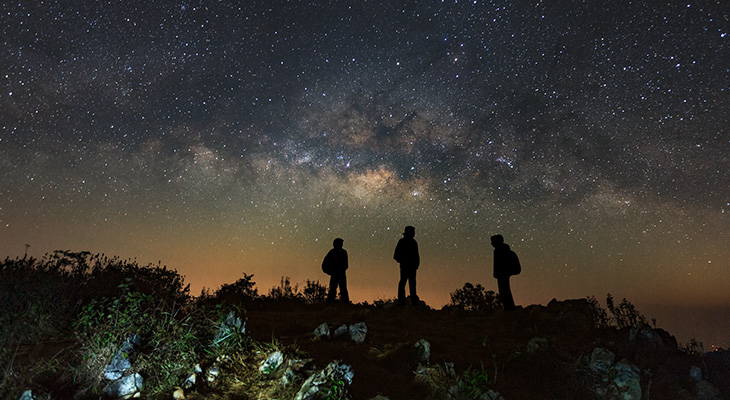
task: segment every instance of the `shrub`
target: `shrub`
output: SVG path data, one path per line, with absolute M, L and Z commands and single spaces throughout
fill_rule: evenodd
M 307 304 L 313 304 L 325 302 L 328 290 L 327 286 L 323 285 L 318 281 L 313 281 L 307 280 L 304 288 L 302 293 L 304 300 Z
M 243 272 L 243 277 L 231 284 L 223 284 L 215 293 L 215 297 L 220 300 L 232 304 L 237 304 L 243 301 L 248 301 L 258 297 L 258 291 L 255 287 L 255 283 L 252 279 L 254 275 L 249 275 Z
M 617 306 L 615 303 L 613 297 L 609 292 L 606 299 L 607 310 L 600 305 L 595 297 L 591 296 L 587 298 L 592 310 L 594 325 L 599 328 L 612 327 L 620 328 L 633 327 L 648 323 L 647 319 L 638 311 L 634 305 L 624 298 Z
M 292 285 L 289 277 L 282 277 L 279 286 L 272 287 L 269 292 L 268 297 L 272 299 L 280 300 L 284 299 L 291 300 L 298 300 L 303 298 L 303 295 L 299 291 L 299 284 Z
M 491 311 L 499 309 L 503 306 L 502 305 L 497 294 L 493 291 L 488 291 L 480 284 L 474 285 L 470 282 L 465 283 L 463 288 L 456 290 L 450 294 L 451 300 L 448 306 L 454 306 L 469 311 Z

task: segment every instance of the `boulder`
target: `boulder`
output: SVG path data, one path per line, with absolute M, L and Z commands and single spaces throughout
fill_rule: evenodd
M 351 385 L 354 375 L 351 367 L 338 361 L 333 361 L 322 370 L 310 376 L 302 385 L 300 389 L 295 396 L 295 400 L 313 400 L 321 398 L 345 398 L 350 385 Z
M 269 375 L 276 371 L 284 362 L 284 356 L 280 351 L 276 351 L 269 356 L 266 360 L 262 361 L 259 367 L 259 372 L 265 375 Z
M 623 361 L 614 364 L 615 357 L 614 353 L 604 348 L 596 347 L 587 359 L 585 367 L 588 376 L 592 383 L 591 389 L 601 398 L 612 400 L 641 400 L 641 395 L 640 376 L 638 367 Z
M 213 384 L 217 379 L 219 376 L 221 372 L 220 368 L 217 364 L 213 364 L 208 370 L 206 375 L 206 379 L 209 384 Z
M 116 380 L 121 378 L 131 367 L 130 356 L 135 352 L 135 347 L 139 346 L 140 340 L 139 335 L 135 334 L 126 339 L 109 364 L 104 367 L 104 377 L 108 380 Z
M 31 390 L 27 390 L 23 392 L 20 397 L 19 400 L 35 400 L 36 398 L 32 393 L 32 391 Z
M 333 336 L 336 338 L 344 336 L 347 334 L 348 334 L 349 330 L 347 325 L 343 324 L 335 330 Z
M 322 323 L 314 330 L 313 335 L 315 339 L 329 338 L 330 334 L 330 330 L 329 327 L 327 323 Z
M 104 388 L 103 392 L 106 397 L 114 399 L 129 399 L 139 397 L 141 396 L 141 391 L 143 388 L 143 379 L 141 375 L 135 372 L 134 374 L 128 375 L 112 382 Z
M 421 339 L 414 344 L 414 356 L 416 365 L 428 365 L 430 361 L 431 350 L 430 347 L 430 343 L 424 339 Z
M 360 344 L 364 343 L 367 332 L 367 327 L 365 322 L 360 322 L 349 326 L 348 330 L 350 339 L 352 339 L 355 343 Z

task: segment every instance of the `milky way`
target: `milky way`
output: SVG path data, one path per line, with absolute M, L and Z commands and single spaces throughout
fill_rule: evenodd
M 394 296 L 397 268 L 391 253 L 406 224 L 415 225 L 423 254 L 419 282 L 425 298 L 438 306 L 448 301 L 448 293 L 469 281 L 492 287 L 490 235 L 501 232 L 522 257 L 525 273 L 514 281 L 516 301 L 526 303 L 612 293 L 645 303 L 729 304 L 730 166 L 730 6 L 724 2 L 540 2 L 428 1 L 402 6 L 383 1 L 293 2 L 284 1 L 210 2 L 61 2 L 19 0 L 3 7 L 0 46 L 0 250 L 3 256 L 23 256 L 26 243 L 35 257 L 57 249 L 90 250 L 167 264 L 183 273 L 196 290 L 235 280 L 244 272 L 255 274 L 263 292 L 285 274 L 295 281 L 324 278 L 318 266 L 336 236 L 343 237 L 351 259 L 351 295 L 356 301 Z

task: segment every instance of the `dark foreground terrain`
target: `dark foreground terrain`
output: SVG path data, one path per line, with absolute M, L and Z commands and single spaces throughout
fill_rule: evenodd
M 0 271 L 0 369 L 2 376 L 0 399 L 186 398 L 191 399 L 341 399 L 367 400 L 457 399 L 507 400 L 554 399 L 730 399 L 730 353 L 722 350 L 706 354 L 699 343 L 679 345 L 669 332 L 654 328 L 626 300 L 616 306 L 609 297 L 606 310 L 594 299 L 561 300 L 507 312 L 501 309 L 496 295 L 468 283 L 449 306 L 436 311 L 426 305 L 398 306 L 392 301 L 353 305 L 323 303 L 323 286 L 309 281 L 302 292 L 285 281 L 266 296 L 259 295 L 249 274 L 215 292 L 190 297 L 180 275 L 163 267 L 141 267 L 133 263 L 81 253 L 64 252 L 42 260 L 5 260 Z

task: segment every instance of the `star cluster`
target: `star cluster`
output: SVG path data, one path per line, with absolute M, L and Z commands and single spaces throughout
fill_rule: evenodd
M 730 167 L 730 7 L 724 1 L 652 2 L 530 2 L 439 0 L 401 4 L 384 1 L 226 1 L 79 2 L 15 0 L 0 14 L 0 250 L 7 256 L 21 256 L 26 242 L 35 256 L 60 248 L 106 252 L 153 262 L 159 259 L 184 273 L 195 288 L 213 288 L 251 272 L 264 288 L 285 274 L 295 281 L 318 277 L 318 265 L 334 237 L 343 237 L 352 260 L 351 293 L 357 301 L 391 296 L 397 269 L 390 256 L 404 225 L 416 225 L 424 261 L 419 283 L 426 299 L 437 305 L 448 302 L 448 293 L 468 281 L 491 284 L 489 235 L 501 232 L 524 259 L 525 274 L 515 281 L 517 302 L 544 302 L 556 297 L 599 295 L 609 291 L 648 304 L 725 304 L 729 303 Z

